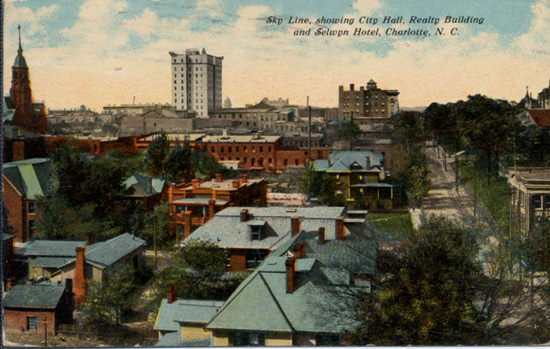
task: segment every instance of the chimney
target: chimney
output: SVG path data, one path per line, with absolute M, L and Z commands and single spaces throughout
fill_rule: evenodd
M 345 233 L 344 222 L 343 217 L 339 216 L 341 217 L 337 217 L 335 223 L 335 230 L 336 240 L 340 241 L 344 241 L 346 236 Z
M 172 202 L 173 195 L 173 191 L 175 187 L 175 183 L 172 183 L 168 189 L 168 201 L 169 203 Z
M 304 242 L 300 242 L 294 245 L 294 255 L 296 259 L 305 258 L 306 256 L 306 245 Z
M 184 216 L 184 238 L 188 238 L 191 234 L 192 222 L 191 211 L 185 211 Z
M 287 293 L 292 293 L 296 290 L 297 286 L 296 264 L 296 258 L 294 257 L 288 257 L 288 258 L 285 263 L 286 267 L 286 277 Z
M 86 248 L 83 246 L 77 246 L 76 249 L 76 260 L 74 274 L 74 286 L 75 306 L 80 307 L 87 297 L 87 291 L 85 273 L 85 264 L 86 258 L 85 254 Z
M 223 182 L 223 175 L 221 173 L 217 173 L 215 177 L 216 178 L 216 182 Z
M 291 236 L 296 236 L 301 230 L 301 223 L 300 218 L 302 217 L 296 216 L 295 216 L 291 218 Z
M 172 285 L 168 287 L 168 295 L 167 299 L 168 303 L 172 303 L 177 300 L 177 290 L 176 286 Z
M 350 84 L 350 91 L 354 91 L 354 84 Z
M 193 189 L 197 189 L 200 188 L 200 180 L 198 179 L 192 179 L 192 187 Z
M 234 189 L 238 189 L 240 186 L 240 180 L 238 179 L 234 179 L 232 182 L 232 186 Z
M 209 220 L 212 219 L 215 213 L 215 207 L 216 199 L 210 199 L 208 202 L 208 218 Z
M 324 244 L 325 242 L 325 227 L 320 227 L 319 230 L 319 240 L 320 244 Z
M 248 209 L 242 209 L 241 212 L 240 216 L 240 220 L 241 222 L 245 222 L 249 220 L 249 213 Z
M 7 289 L 10 290 L 15 286 L 16 277 L 15 279 L 15 277 L 11 277 L 7 279 Z
M 95 243 L 95 234 L 90 232 L 86 234 L 86 244 L 87 246 L 92 245 Z

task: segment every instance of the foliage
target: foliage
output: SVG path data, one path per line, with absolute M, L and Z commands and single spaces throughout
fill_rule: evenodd
M 482 276 L 480 264 L 475 260 L 479 249 L 474 233 L 442 218 L 433 218 L 416 234 L 411 234 L 398 261 L 398 267 L 381 284 L 373 294 L 365 294 L 361 301 L 359 316 L 362 325 L 354 337 L 357 344 L 373 343 L 379 345 L 435 345 L 482 344 L 486 323 L 477 317 L 478 310 L 475 304 L 475 286 L 478 279 Z
M 147 165 L 148 169 L 150 175 L 154 177 L 164 177 L 166 173 L 166 167 L 168 162 L 168 158 L 170 150 L 170 142 L 166 133 L 164 131 L 155 137 L 147 149 L 145 161 Z
M 431 172 L 429 169 L 429 158 L 422 150 L 420 144 L 411 144 L 408 153 L 407 165 L 404 170 L 394 176 L 398 182 L 402 184 L 406 192 L 414 199 L 415 205 L 422 206 L 422 200 L 428 193 L 431 188 Z
M 169 219 L 168 204 L 165 202 L 156 207 L 152 212 L 145 214 L 145 226 L 143 230 L 143 234 L 147 241 L 149 246 L 152 246 L 156 244 L 156 246 L 167 246 L 172 243 L 169 233 Z
M 129 297 L 136 287 L 136 271 L 130 266 L 126 266 L 108 278 L 105 282 L 101 283 L 91 281 L 88 286 L 88 298 L 84 303 L 82 309 L 86 325 L 99 333 L 106 331 L 113 325 L 120 325 L 125 315 L 132 309 L 133 305 Z
M 176 286 L 179 296 L 184 298 L 201 299 L 214 299 L 225 300 L 234 290 L 240 283 L 244 279 L 245 275 L 235 274 L 230 277 L 226 276 L 226 258 L 225 251 L 221 249 L 209 242 L 191 241 L 174 256 L 171 266 L 162 272 L 159 278 L 159 294 L 162 298 L 169 286 Z
M 147 167 L 145 161 L 145 153 L 140 152 L 136 154 L 128 154 L 117 149 L 107 153 L 106 158 L 112 160 L 113 162 L 121 164 L 125 171 L 125 176 L 126 178 L 136 173 L 147 173 Z
M 195 171 L 195 175 L 199 178 L 212 177 L 218 173 L 222 173 L 225 174 L 228 170 L 216 160 L 213 156 L 208 153 L 197 150 L 193 151 L 193 164 Z
M 186 182 L 190 182 L 195 176 L 193 162 L 192 152 L 190 148 L 188 143 L 186 142 L 183 147 L 178 144 L 170 152 L 168 157 L 168 161 L 166 165 L 166 169 L 167 177 L 170 181 L 175 182 L 182 180 Z
M 341 127 L 338 132 L 338 136 L 341 138 L 350 140 L 350 148 L 354 139 L 355 140 L 361 133 L 360 127 L 355 123 L 350 121 L 344 121 L 342 126 Z
M 302 191 L 306 194 L 315 196 L 327 205 L 334 205 L 338 200 L 337 194 L 338 186 L 334 178 L 325 172 L 321 171 L 316 171 L 314 162 L 310 162 L 306 170 L 302 176 Z
M 405 144 L 407 149 L 414 145 L 420 145 L 426 138 L 424 128 L 424 121 L 420 112 L 404 111 L 392 115 L 393 135 L 400 143 Z

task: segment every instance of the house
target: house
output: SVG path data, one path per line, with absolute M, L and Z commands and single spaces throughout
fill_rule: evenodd
M 133 193 L 125 197 L 142 202 L 144 206 L 147 210 L 151 210 L 163 200 L 166 196 L 168 188 L 166 181 L 163 179 L 135 173 L 124 181 L 123 184 L 126 189 L 133 188 Z
M 258 266 L 270 252 L 303 230 L 315 230 L 325 226 L 327 237 L 332 238 L 349 235 L 353 231 L 359 231 L 366 220 L 346 217 L 346 207 L 341 207 L 230 207 L 218 213 L 211 220 L 191 234 L 184 243 L 194 240 L 213 242 L 218 247 L 226 250 L 228 254 L 228 270 L 232 272 L 249 272 Z
M 60 324 L 72 322 L 72 315 L 74 308 L 74 301 L 72 291 L 72 280 L 67 280 L 66 284 L 60 283 L 36 283 L 19 284 L 7 292 L 3 300 L 4 315 L 3 326 L 9 330 L 46 332 L 50 334 L 55 334 Z
M 358 322 L 353 314 L 358 295 L 370 291 L 370 282 L 376 273 L 377 251 L 377 240 L 353 235 L 328 240 L 325 234 L 325 230 L 321 228 L 318 232 L 312 231 L 303 231 L 277 248 L 266 259 L 233 293 L 209 323 L 207 329 L 212 330 L 213 346 L 286 346 L 343 345 L 347 344 L 344 333 L 358 327 Z
M 224 301 L 206 300 L 198 300 L 178 299 L 175 288 L 170 286 L 167 298 L 163 299 L 156 318 L 154 328 L 159 334 L 159 341 L 155 346 L 211 346 L 211 337 L 210 332 L 205 327 L 223 305 Z
M 143 255 L 145 248 L 145 241 L 128 233 L 125 233 L 105 241 L 95 243 L 91 237 L 84 241 L 38 240 L 31 241 L 17 251 L 17 255 L 28 258 L 29 280 L 49 280 L 53 282 L 64 281 L 74 278 L 74 291 L 78 306 L 86 296 L 86 284 L 89 279 L 100 283 L 104 282 L 120 268 L 129 263 L 136 267 L 144 264 Z
M 4 187 L 3 196 L 3 203 L 7 211 L 8 222 L 10 233 L 15 234 L 15 241 L 20 242 L 25 242 L 34 237 L 38 225 L 37 204 L 38 198 L 47 194 L 50 189 L 53 170 L 50 160 L 46 158 L 36 158 L 5 163 L 3 165 L 3 183 Z
M 510 216 L 511 232 L 527 234 L 532 232 L 537 222 L 543 219 L 550 219 L 550 168 L 519 168 L 510 171 L 509 183 L 511 188 Z
M 528 118 L 526 118 L 527 122 L 525 123 L 528 125 L 533 125 L 533 124 L 539 127 L 550 127 L 550 109 L 530 109 L 526 111 Z
M 218 212 L 229 206 L 267 206 L 267 181 L 263 179 L 249 179 L 248 175 L 244 174 L 238 179 L 224 179 L 222 174 L 217 174 L 213 179 L 205 181 L 194 179 L 189 183 L 174 184 L 168 189 L 169 223 L 171 236 L 182 235 L 186 238 L 198 227 L 202 226 Z
M 384 170 L 384 154 L 379 152 L 367 150 L 360 151 L 334 151 L 327 160 L 315 160 L 315 170 L 319 172 L 324 172 L 334 178 L 340 189 L 338 194 L 342 195 L 350 202 L 364 200 L 367 205 L 379 204 L 391 208 L 393 199 L 393 185 L 383 182 L 387 175 Z

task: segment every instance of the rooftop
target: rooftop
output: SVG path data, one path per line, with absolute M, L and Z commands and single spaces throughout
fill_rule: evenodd
M 32 308 L 55 309 L 57 306 L 65 290 L 65 284 L 58 284 L 40 283 L 38 284 L 18 284 L 11 290 L 7 292 L 3 300 L 3 306 L 6 308 Z
M 31 159 L 28 159 L 5 163 L 3 165 L 3 172 L 6 177 L 24 197 L 31 199 L 35 199 L 39 196 L 45 195 L 49 189 L 53 174 L 53 170 L 50 160 L 46 158 L 35 158 Z
M 339 172 L 362 171 L 382 171 L 383 167 L 384 156 L 381 152 L 365 150 L 367 151 L 335 151 L 330 155 L 328 160 L 315 160 L 316 171 L 324 171 L 337 173 Z
M 132 188 L 135 190 L 131 196 L 149 196 L 161 193 L 165 185 L 166 181 L 160 178 L 153 177 L 139 174 L 136 173 L 125 180 L 123 184 L 126 189 Z
M 532 119 L 535 124 L 540 127 L 550 127 L 550 109 L 531 109 L 533 110 L 528 110 L 528 114 Z
M 282 137 L 279 135 L 270 136 L 264 135 L 225 135 L 227 136 L 219 135 L 208 135 L 201 140 L 204 142 L 213 142 L 236 143 L 273 143 L 279 140 Z

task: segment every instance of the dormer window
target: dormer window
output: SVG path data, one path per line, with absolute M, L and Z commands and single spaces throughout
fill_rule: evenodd
M 253 225 L 255 226 L 251 226 L 251 240 L 261 240 L 261 234 L 262 226 L 260 225 Z

